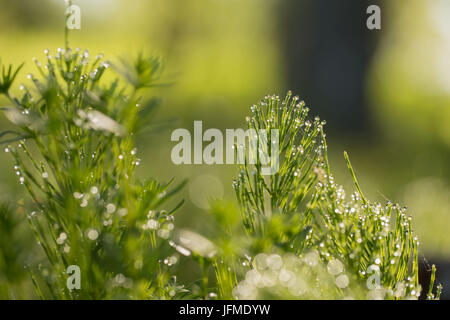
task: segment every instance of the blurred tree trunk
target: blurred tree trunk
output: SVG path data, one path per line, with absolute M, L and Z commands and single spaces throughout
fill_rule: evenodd
M 59 22 L 63 22 L 64 15 L 64 11 L 60 11 L 59 15 L 57 9 L 63 8 L 58 6 L 56 2 L 40 0 L 17 0 L 13 1 L 9 0 L 0 0 L 0 26 L 7 29 L 11 28 L 11 25 L 24 29 L 42 29 L 46 27 L 51 27 Z
M 369 16 L 366 12 L 368 6 L 372 4 L 380 5 L 382 12 L 382 28 L 383 30 L 383 8 L 378 1 L 358 0 L 341 0 L 337 1 L 323 0 L 285 0 L 279 2 L 279 13 L 281 45 L 284 53 L 285 65 L 288 86 L 313 108 L 313 113 L 319 115 L 328 122 L 330 128 L 344 132 L 370 132 L 369 121 L 369 112 L 365 98 L 365 88 L 368 68 L 377 44 L 381 30 L 367 30 L 366 21 Z

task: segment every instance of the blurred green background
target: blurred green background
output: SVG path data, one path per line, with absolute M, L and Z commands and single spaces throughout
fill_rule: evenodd
M 176 166 L 171 162 L 170 153 L 174 144 L 170 140 L 171 130 L 180 127 L 191 129 L 195 120 L 202 120 L 204 128 L 243 128 L 250 107 L 266 94 L 284 95 L 289 88 L 306 101 L 313 114 L 327 120 L 329 147 L 338 182 L 351 187 L 351 178 L 347 172 L 342 154 L 345 149 L 349 152 L 364 191 L 372 197 L 380 200 L 389 199 L 407 206 L 414 218 L 415 230 L 421 240 L 421 259 L 438 263 L 438 280 L 449 284 L 450 237 L 450 86 L 450 0 L 371 1 L 279 0 L 79 0 L 73 2 L 81 7 L 82 19 L 81 29 L 70 32 L 71 47 L 89 48 L 93 55 L 102 52 L 112 61 L 123 56 L 132 56 L 142 51 L 161 54 L 166 60 L 166 77 L 173 85 L 148 94 L 160 97 L 163 103 L 155 121 L 169 124 L 163 130 L 139 137 L 139 150 L 142 160 L 140 175 L 167 180 L 174 176 L 179 182 L 185 178 L 190 180 L 183 192 L 187 204 L 177 213 L 177 225 L 203 232 L 207 227 L 209 198 L 219 198 L 234 201 L 231 183 L 236 171 L 234 166 Z M 26 74 L 35 71 L 31 58 L 43 59 L 46 47 L 52 51 L 64 45 L 64 3 L 60 0 L 0 0 L 0 56 L 3 63 L 26 63 L 16 84 L 27 81 Z M 14 173 L 12 161 L 2 152 L 0 156 L 0 200 L 20 205 L 25 194 Z M 371 31 L 366 28 L 366 6 L 377 3 L 382 8 L 382 29 Z M 0 129 L 8 127 L 6 118 L 0 116 Z M 24 228 L 23 241 L 31 243 Z M 6 100 L 0 100 L 0 105 L 6 105 Z

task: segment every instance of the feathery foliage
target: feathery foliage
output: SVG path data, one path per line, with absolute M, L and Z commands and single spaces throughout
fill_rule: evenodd
M 8 90 L 16 74 L 3 76 L 2 87 L 12 106 L 3 109 L 8 119 L 16 125 L 16 130 L 3 133 L 13 137 L 0 143 L 8 143 L 5 149 L 14 159 L 17 176 L 31 197 L 33 210 L 29 215 L 28 221 L 48 259 L 43 268 L 44 272 L 33 271 L 32 275 L 38 294 L 43 298 L 94 298 L 98 299 L 126 297 L 138 298 L 169 297 L 166 288 L 171 277 L 158 262 L 169 248 L 166 241 L 173 228 L 173 210 L 163 210 L 162 204 L 179 189 L 170 190 L 171 183 L 162 184 L 154 180 L 145 181 L 135 177 L 134 170 L 140 163 L 134 141 L 139 128 L 143 128 L 148 120 L 146 106 L 141 105 L 140 88 L 152 86 L 153 80 L 161 75 L 161 63 L 159 59 L 139 57 L 136 63 L 118 68 L 132 86 L 121 86 L 118 80 L 109 83 L 102 81 L 103 75 L 110 67 L 110 63 L 102 60 L 102 55 L 91 58 L 89 52 L 67 48 L 58 50 L 53 58 L 48 50 L 45 64 L 35 61 L 40 76 L 28 75 L 32 86 L 22 85 L 23 96 L 17 98 L 12 96 Z M 64 273 L 70 265 L 78 265 L 82 271 L 81 290 L 68 290 Z M 129 74 L 135 74 L 139 82 L 129 80 Z
M 239 176 L 233 183 L 242 213 L 242 224 L 247 234 L 242 236 L 247 246 L 229 254 L 228 262 L 232 265 L 224 265 L 223 257 L 219 256 L 220 262 L 215 261 L 219 290 L 225 297 L 246 298 L 324 298 L 391 299 L 418 298 L 421 292 L 418 280 L 418 241 L 411 228 L 411 218 L 406 215 L 406 209 L 390 202 L 384 205 L 368 200 L 362 192 L 347 153 L 344 154 L 356 188 L 348 200 L 344 188 L 334 181 L 327 155 L 327 146 L 323 127 L 325 123 L 317 117 L 311 122 L 307 117 L 309 109 L 289 92 L 282 102 L 278 96 L 266 96 L 259 104 L 252 107 L 252 114 L 247 120 L 249 129 L 279 130 L 280 170 L 273 176 L 264 176 L 261 172 L 261 162 L 251 166 L 248 160 L 241 166 Z M 434 295 L 432 282 L 428 295 L 429 299 L 439 298 L 441 287 Z M 434 266 L 432 277 L 434 283 L 435 271 Z M 217 220 L 224 225 L 224 218 Z M 234 228 L 240 228 L 236 221 Z M 228 270 L 236 270 L 237 275 Z M 235 282 L 240 276 L 241 282 Z
M 123 60 L 114 68 L 127 82 L 104 80 L 112 65 L 101 56 L 91 57 L 88 50 L 72 50 L 67 44 L 65 49 L 58 49 L 54 56 L 47 50 L 44 64 L 35 59 L 38 75 L 28 74 L 30 85 L 21 85 L 22 96 L 13 96 L 10 89 L 22 65 L 16 69 L 1 67 L 0 92 L 8 98 L 11 106 L 0 108 L 16 129 L 0 132 L 0 143 L 13 158 L 15 174 L 30 196 L 24 208 L 29 212 L 27 220 L 45 257 L 40 264 L 26 268 L 38 296 L 43 299 L 162 299 L 181 298 L 216 299 L 417 299 L 422 291 L 418 281 L 418 240 L 414 235 L 406 209 L 390 202 L 383 204 L 369 200 L 363 194 L 348 156 L 344 154 L 356 188 L 349 198 L 343 187 L 335 182 L 328 159 L 324 122 L 317 117 L 312 121 L 308 118 L 309 109 L 290 92 L 283 100 L 276 96 L 267 96 L 251 109 L 252 113 L 247 119 L 248 128 L 256 131 L 265 129 L 270 137 L 273 130 L 278 130 L 279 145 L 261 143 L 264 154 L 279 153 L 278 172 L 271 176 L 264 175 L 261 161 L 251 164 L 248 153 L 233 184 L 239 207 L 223 202 L 216 202 L 212 208 L 214 235 L 205 237 L 188 230 L 175 230 L 173 213 L 182 205 L 182 201 L 168 210 L 164 204 L 183 186 L 136 178 L 135 170 L 140 163 L 135 145 L 135 137 L 146 128 L 152 119 L 156 100 L 142 103 L 142 90 L 161 86 L 162 63 L 159 58 L 140 55 L 133 61 Z M 10 270 L 25 262 L 19 251 L 26 252 L 21 243 L 2 246 L 12 238 L 18 223 L 8 207 L 0 205 L 0 236 L 7 237 L 0 242 L 0 276 L 14 282 L 15 273 Z M 170 267 L 179 261 L 175 251 L 198 263 L 202 272 L 197 285 L 181 286 Z M 81 271 L 81 287 L 76 290 L 67 285 L 69 266 L 78 266 Z M 434 288 L 436 270 L 433 265 L 427 299 L 440 299 L 441 286 Z M 7 286 L 0 286 L 0 295 L 11 297 L 13 291 Z M 252 152 L 256 146 L 236 146 Z

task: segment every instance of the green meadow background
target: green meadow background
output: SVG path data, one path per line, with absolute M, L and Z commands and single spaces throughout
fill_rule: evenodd
M 444 0 L 383 1 L 382 7 L 382 30 L 366 30 L 364 6 L 354 18 L 361 22 L 347 29 L 348 13 L 331 12 L 333 20 L 324 23 L 311 1 L 252 0 L 80 0 L 73 2 L 81 7 L 82 17 L 81 29 L 70 32 L 71 47 L 89 48 L 92 55 L 102 52 L 111 61 L 137 54 L 142 51 L 163 56 L 166 64 L 165 75 L 169 86 L 149 91 L 148 97 L 157 96 L 162 102 L 154 124 L 165 124 L 153 132 L 140 136 L 138 148 L 142 161 L 139 174 L 146 177 L 154 176 L 163 181 L 175 177 L 176 181 L 189 180 L 182 194 L 187 203 L 176 214 L 176 225 L 201 232 L 208 228 L 208 199 L 216 198 L 234 201 L 232 182 L 238 168 L 228 165 L 175 166 L 171 161 L 171 131 L 176 128 L 193 129 L 193 120 L 203 120 L 203 128 L 243 128 L 251 106 L 267 94 L 284 95 L 290 88 L 312 109 L 311 113 L 327 120 L 330 158 L 338 182 L 350 186 L 351 181 L 342 154 L 344 150 L 349 152 L 365 193 L 376 199 L 388 199 L 406 206 L 414 218 L 415 231 L 420 239 L 421 260 L 438 263 L 438 277 L 443 282 L 449 281 L 450 239 L 450 1 Z M 21 82 L 27 82 L 26 73 L 35 72 L 32 57 L 43 60 L 45 48 L 53 52 L 64 45 L 64 5 L 62 0 L 0 0 L 0 58 L 3 63 L 26 63 L 16 82 L 16 91 Z M 0 152 L 0 199 L 16 206 L 19 214 L 26 195 L 14 172 L 12 161 L 4 152 Z M 10 241 L 18 248 L 35 246 L 24 221 L 21 233 L 2 241 Z M 365 52 L 363 59 L 357 55 L 353 42 L 356 38 Z M 9 127 L 8 121 L 0 114 L 0 132 Z M 30 249 L 18 262 L 33 259 L 34 250 Z M 344 95 L 349 98 L 337 105 L 331 97 Z M 335 33 L 343 39 L 342 45 L 332 43 Z M 316 1 L 326 8 L 333 1 Z M 0 99 L 0 106 L 6 106 L 8 101 Z M 338 65 L 351 67 L 339 70 Z

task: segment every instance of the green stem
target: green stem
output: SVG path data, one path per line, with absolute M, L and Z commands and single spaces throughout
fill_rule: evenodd
M 347 152 L 344 152 L 344 156 L 347 163 L 348 168 L 351 174 L 356 188 L 361 198 L 363 204 L 365 205 L 367 204 L 367 200 L 362 191 L 358 182 L 356 175 L 352 166 L 348 155 Z

